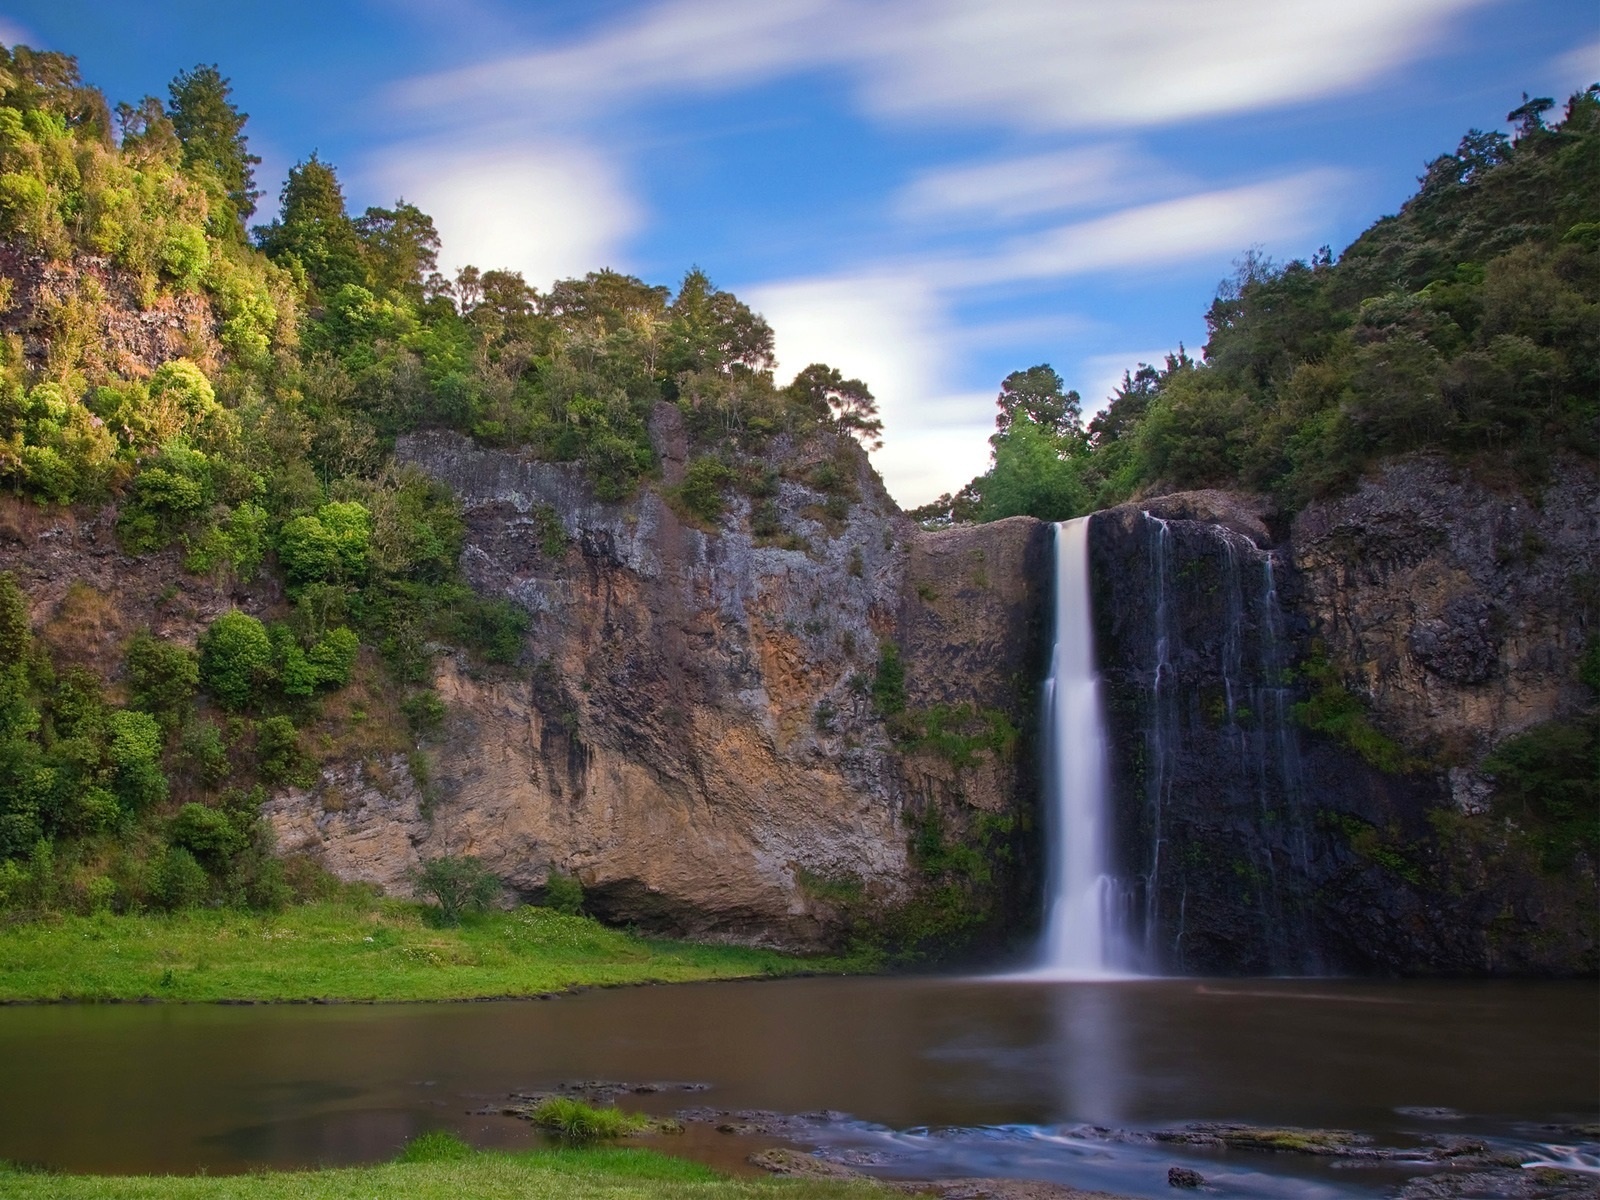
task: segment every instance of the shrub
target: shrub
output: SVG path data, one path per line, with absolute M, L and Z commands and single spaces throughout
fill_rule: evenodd
M 414 735 L 420 737 L 433 733 L 440 727 L 447 713 L 446 706 L 436 693 L 430 690 L 414 692 L 402 702 L 401 707 Z
M 178 911 L 195 907 L 204 901 L 209 892 L 209 878 L 190 850 L 174 845 L 153 866 L 149 883 L 150 894 L 158 906 L 169 911 Z
M 1592 860 L 1600 859 L 1600 734 L 1600 714 L 1590 713 L 1568 721 L 1550 721 L 1504 741 L 1483 761 L 1482 770 L 1496 781 L 1495 812 L 1517 821 L 1536 846 L 1545 870 L 1554 873 L 1567 869 L 1577 854 L 1584 853 Z
M 470 594 L 457 610 L 452 630 L 455 640 L 487 663 L 512 666 L 520 656 L 530 621 L 527 612 L 508 599 L 484 600 Z
M 723 492 L 736 479 L 736 474 L 727 464 L 713 456 L 702 456 L 689 464 L 682 482 L 677 489 L 677 496 L 683 508 L 695 517 L 712 525 L 720 519 L 726 508 Z
M 274 660 L 273 645 L 263 624 L 255 618 L 236 609 L 219 616 L 200 638 L 199 674 L 207 689 L 225 705 L 236 710 L 245 707 L 254 697 L 259 687 L 270 675 Z
M 219 728 L 209 721 L 197 721 L 184 726 L 180 744 L 182 757 L 191 764 L 206 785 L 217 786 L 224 782 L 232 772 L 232 761 Z
M 466 911 L 484 912 L 500 893 L 501 881 L 474 856 L 445 856 L 427 861 L 415 877 L 415 893 L 420 897 L 430 897 L 436 902 L 440 923 L 447 925 L 457 925 Z
M 874 705 L 881 716 L 891 717 L 903 712 L 906 706 L 905 671 L 898 644 L 886 640 L 881 647 L 877 671 L 871 688 Z
M 214 873 L 220 873 L 229 861 L 246 847 L 249 841 L 226 812 L 195 803 L 187 803 L 181 808 L 170 824 L 168 834 L 171 843 L 188 851 Z
M 566 914 L 576 916 L 582 913 L 584 902 L 584 891 L 580 882 L 575 878 L 552 869 L 547 878 L 544 891 L 544 907 Z
M 187 713 L 199 681 L 199 664 L 195 653 L 182 646 L 158 639 L 142 630 L 130 640 L 124 657 L 131 698 L 135 706 L 155 715 L 169 728 L 179 725 Z
M 312 764 L 300 748 L 298 731 L 290 717 L 279 715 L 260 721 L 257 746 L 258 768 L 261 779 L 268 784 L 305 784 Z
M 159 766 L 162 744 L 161 730 L 155 719 L 147 713 L 129 710 L 116 710 L 108 715 L 107 724 L 110 740 L 108 756 L 115 769 L 115 786 L 123 805 L 134 811 L 158 804 L 166 798 L 168 786 Z

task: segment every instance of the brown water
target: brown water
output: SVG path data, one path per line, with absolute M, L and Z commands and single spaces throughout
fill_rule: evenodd
M 886 1173 L 1014 1173 L 1153 1196 L 1166 1195 L 1165 1166 L 1189 1161 L 1233 1195 L 1353 1196 L 1382 1194 L 1394 1172 L 1333 1170 L 1289 1156 L 1189 1157 L 1083 1134 L 1080 1125 L 1139 1130 L 1204 1119 L 1347 1128 L 1402 1146 L 1429 1132 L 1483 1135 L 1534 1156 L 1564 1136 L 1543 1126 L 1595 1120 L 1600 1104 L 1600 993 L 1593 984 L 1178 980 L 1048 984 L 922 979 L 810 979 L 596 991 L 546 1002 L 376 1006 L 49 1006 L 0 1009 L 0 1158 L 89 1172 L 219 1171 L 384 1159 L 424 1129 L 451 1127 L 478 1145 L 522 1145 L 532 1133 L 516 1119 L 468 1115 L 513 1093 L 572 1080 L 703 1081 L 709 1092 L 641 1097 L 638 1106 L 662 1112 L 693 1104 L 799 1112 L 829 1108 L 850 1116 L 818 1133 L 819 1142 L 850 1147 Z M 703 1134 L 683 1143 L 688 1151 L 715 1158 L 727 1135 Z M 1425 1107 L 1455 1110 L 1450 1120 L 1398 1111 Z

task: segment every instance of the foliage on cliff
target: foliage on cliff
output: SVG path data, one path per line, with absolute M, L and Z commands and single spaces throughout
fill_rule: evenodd
M 330 739 L 318 725 L 325 704 L 398 727 L 369 734 L 387 753 L 411 747 L 439 721 L 428 662 L 442 643 L 466 648 L 481 665 L 514 663 L 523 652 L 530 619 L 508 601 L 482 601 L 461 580 L 462 515 L 449 491 L 392 461 L 393 439 L 410 430 L 442 427 L 580 466 L 599 499 L 622 500 L 657 474 L 648 424 L 660 404 L 679 409 L 693 461 L 669 499 L 694 521 L 721 521 L 734 488 L 748 493 L 762 537 L 776 475 L 753 457 L 777 435 L 875 442 L 882 431 L 868 387 L 816 363 L 784 389 L 773 381 L 773 332 L 762 318 L 695 268 L 673 290 L 605 269 L 536 292 L 516 272 L 467 267 L 448 280 L 437 273 L 438 236 L 428 215 L 404 201 L 351 213 L 335 167 L 313 154 L 290 170 L 274 218 L 250 228 L 258 198 L 246 122 L 219 67 L 200 65 L 173 78 L 165 96 L 110 106 L 67 55 L 16 46 L 0 55 L 0 485 L 37 504 L 114 505 L 120 547 L 130 555 L 166 554 L 244 603 L 216 618 L 193 649 L 139 632 L 121 659 L 74 668 L 48 640 L 29 640 L 28 597 L 0 578 L 0 620 L 15 626 L 0 674 L 0 907 L 102 909 L 238 903 L 272 907 L 309 882 L 281 874 L 254 816 L 263 788 L 308 782 Z M 840 519 L 855 497 L 841 475 L 828 487 L 830 519 Z
M 1430 162 L 1415 194 L 1396 215 L 1379 220 L 1336 260 L 1326 248 L 1309 260 L 1278 264 L 1248 251 L 1211 304 L 1203 362 L 1180 351 L 1158 367 L 1141 363 L 1085 428 L 1078 398 L 1046 364 L 1014 373 L 1002 384 L 991 471 L 913 515 L 932 521 L 990 520 L 1025 513 L 1056 521 L 1152 492 L 1216 486 L 1271 492 L 1288 511 L 1349 484 L 1376 460 L 1407 451 L 1434 449 L 1536 478 L 1551 454 L 1564 450 L 1593 458 L 1600 412 L 1600 197 L 1600 89 L 1599 85 L 1572 97 L 1560 124 L 1545 123 L 1551 100 L 1527 101 L 1509 116 L 1517 136 L 1471 130 L 1456 149 Z

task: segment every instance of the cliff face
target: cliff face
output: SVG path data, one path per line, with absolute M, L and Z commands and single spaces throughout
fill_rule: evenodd
M 95 375 L 142 379 L 167 360 L 186 356 L 208 371 L 219 365 L 214 313 L 198 292 L 152 298 L 141 295 L 137 279 L 102 258 L 80 256 L 67 263 L 53 262 L 10 241 L 0 240 L 0 278 L 6 287 L 0 298 L 0 333 L 19 336 L 28 365 L 38 368 L 50 365 L 52 355 L 82 354 L 82 365 Z
M 538 895 L 551 869 L 578 876 L 593 911 L 610 919 L 675 934 L 801 947 L 835 943 L 865 911 L 903 910 L 934 882 L 910 850 L 912 833 L 931 823 L 959 838 L 985 813 L 1018 830 L 1033 798 L 1018 747 L 978 748 L 958 762 L 895 734 L 875 708 L 873 689 L 885 643 L 901 645 L 909 708 L 947 702 L 1020 715 L 1017 676 L 1029 677 L 1033 650 L 1021 632 L 1037 626 L 1039 525 L 1028 520 L 940 535 L 923 534 L 897 513 L 859 452 L 827 438 L 791 453 L 776 498 L 783 544 L 757 544 L 742 498 L 715 528 L 696 528 L 652 491 L 620 505 L 596 502 L 575 468 L 478 448 L 458 436 L 426 435 L 403 440 L 398 455 L 453 487 L 466 508 L 466 573 L 477 591 L 509 597 L 534 619 L 522 665 L 487 673 L 449 656 L 439 658 L 436 686 L 451 715 L 429 752 L 431 778 L 421 787 L 403 758 L 327 769 L 316 787 L 279 796 L 266 809 L 282 851 L 315 854 L 337 873 L 404 891 L 406 874 L 429 856 L 474 853 L 519 894 Z M 822 512 L 825 497 L 804 482 L 807 469 L 825 456 L 853 464 L 855 501 L 842 518 Z M 656 419 L 669 488 L 685 457 L 669 409 Z M 987 884 L 996 894 L 1021 895 L 1002 869 Z
M 1204 493 L 1164 497 L 1097 517 L 1091 540 L 1099 647 L 1107 678 L 1122 868 L 1136 878 L 1135 916 L 1150 964 L 1170 970 L 1272 972 L 1373 969 L 1409 973 L 1573 973 L 1596 969 L 1595 863 L 1582 854 L 1557 870 L 1540 861 L 1519 821 L 1493 808 L 1494 781 L 1480 769 L 1486 753 L 1509 737 L 1592 706 L 1576 666 L 1596 623 L 1592 585 L 1600 548 L 1600 486 L 1586 466 L 1564 463 L 1536 497 L 1492 492 L 1431 457 L 1395 462 L 1349 495 L 1308 507 L 1280 541 L 1250 498 Z

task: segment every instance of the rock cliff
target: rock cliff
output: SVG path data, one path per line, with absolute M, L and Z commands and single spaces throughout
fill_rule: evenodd
M 480 448 L 454 435 L 403 438 L 397 455 L 453 487 L 466 509 L 465 571 L 477 591 L 510 597 L 533 617 L 524 660 L 516 669 L 474 670 L 463 657 L 441 656 L 435 685 L 450 711 L 424 788 L 401 758 L 328 767 L 315 787 L 279 795 L 266 809 L 282 851 L 312 853 L 337 873 L 399 890 L 421 859 L 451 852 L 476 854 L 518 894 L 538 896 L 551 869 L 577 876 L 597 914 L 651 931 L 795 947 L 834 945 L 872 914 L 912 911 L 948 874 L 928 849 L 987 837 L 990 852 L 961 878 L 962 902 L 997 926 L 1027 894 L 1020 846 L 1033 803 L 1030 757 L 1013 739 L 967 739 L 950 748 L 905 719 L 887 722 L 875 689 L 889 645 L 897 646 L 907 715 L 933 710 L 969 724 L 992 712 L 1012 730 L 1026 724 L 1042 595 L 1042 526 L 1022 520 L 940 534 L 921 533 L 897 511 L 856 447 L 827 434 L 805 447 L 779 447 L 778 533 L 755 537 L 743 497 L 715 527 L 699 527 L 650 489 L 624 504 L 596 502 L 575 468 Z M 849 502 L 842 516 L 806 478 L 822 459 L 849 464 Z M 656 421 L 668 493 L 685 457 L 672 410 L 662 407 Z
M 1597 624 L 1593 582 L 1600 552 L 1600 487 L 1587 464 L 1563 462 L 1537 492 L 1494 491 L 1438 458 L 1420 457 L 1391 463 L 1348 495 L 1311 505 L 1275 538 L 1265 503 L 1218 492 L 1167 496 L 1111 510 L 1097 518 L 1092 538 L 1098 636 L 1111 709 L 1122 868 L 1137 880 L 1136 915 L 1149 965 L 1167 970 L 1269 972 L 1376 970 L 1409 973 L 1578 973 L 1596 970 L 1595 861 L 1583 851 L 1554 866 L 1537 852 L 1526 819 L 1497 809 L 1484 757 L 1510 737 L 1558 720 L 1593 720 L 1593 700 L 1577 668 Z

